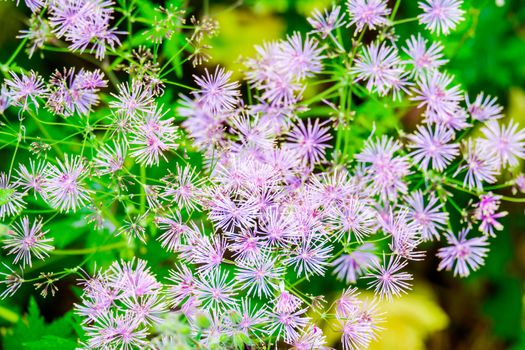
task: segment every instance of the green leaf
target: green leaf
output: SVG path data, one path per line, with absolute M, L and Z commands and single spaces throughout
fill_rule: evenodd
M 40 340 L 36 341 L 27 342 L 22 344 L 24 349 L 31 350 L 54 350 L 58 349 L 63 350 L 73 350 L 77 348 L 77 342 L 67 338 L 63 338 L 55 336 L 49 335 L 45 335 Z
M 11 196 L 15 193 L 15 189 L 3 188 L 1 189 L 0 190 L 0 205 L 4 205 L 10 202 L 11 198 Z
M 41 315 L 36 301 L 32 296 L 29 301 L 28 312 L 24 318 L 20 318 L 14 328 L 4 336 L 3 343 L 4 350 L 49 349 L 74 349 L 76 346 L 76 338 L 73 333 L 72 320 L 73 313 L 69 312 L 61 318 L 56 320 L 47 325 Z

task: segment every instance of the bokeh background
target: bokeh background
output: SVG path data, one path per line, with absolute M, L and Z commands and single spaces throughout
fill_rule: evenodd
M 451 273 L 436 271 L 437 262 L 432 257 L 439 245 L 429 247 L 429 259 L 411 265 L 416 285 L 411 293 L 393 302 L 384 304 L 386 322 L 380 338 L 370 349 L 399 349 L 408 350 L 431 349 L 525 349 L 525 315 L 523 307 L 525 299 L 525 206 L 505 203 L 502 209 L 510 213 L 502 221 L 506 228 L 491 240 L 491 251 L 484 267 L 465 279 L 453 279 Z M 466 0 L 464 7 L 467 11 L 466 18 L 450 36 L 436 38 L 444 44 L 445 54 L 450 61 L 446 67 L 472 96 L 482 91 L 499 98 L 501 104 L 505 106 L 505 114 L 525 127 L 525 0 Z M 205 12 L 216 18 L 220 25 L 219 34 L 210 41 L 212 59 L 208 65 L 221 64 L 241 75 L 242 58 L 254 53 L 253 45 L 263 41 L 280 38 L 297 30 L 305 32 L 310 30 L 305 19 L 312 9 L 330 6 L 331 2 L 323 0 L 247 0 L 243 1 L 190 1 L 189 5 L 197 16 Z M 5 62 L 19 41 L 15 38 L 19 30 L 25 29 L 28 13 L 24 6 L 16 7 L 14 2 L 0 2 L 0 63 Z M 49 322 L 64 315 L 75 301 L 74 278 L 60 282 L 58 294 L 54 298 L 35 296 L 42 315 Z M 84 66 L 85 62 L 72 56 L 46 50 L 42 56 L 38 51 L 30 61 L 26 55 L 20 55 L 17 62 L 21 67 L 37 69 L 45 77 L 61 66 Z M 0 334 L 5 334 L 7 329 L 27 310 L 31 294 L 37 294 L 30 288 L 22 288 L 14 299 L 0 301 Z M 370 105 L 369 116 L 385 131 L 401 126 L 409 130 L 419 121 L 409 112 L 399 115 Z M 416 21 L 398 26 L 396 33 L 402 39 L 418 32 L 431 37 Z M 419 11 L 416 0 L 403 0 L 397 18 L 415 17 Z M 195 69 L 187 62 L 178 73 L 181 79 L 190 83 Z M 318 279 L 310 282 L 311 294 L 320 293 L 328 287 L 326 281 Z M 70 234 L 74 221 L 63 221 L 55 229 Z M 66 257 L 56 263 L 62 266 L 74 266 L 75 258 Z M 0 163 L 7 162 L 9 149 L 0 150 Z M 5 348 L 12 348 L 14 339 L 6 338 L 3 344 Z M 467 205 L 468 199 L 455 192 L 458 202 Z M 327 330 L 329 339 L 335 344 L 338 335 Z M 342 286 L 333 282 L 333 291 L 340 290 Z M 363 133 L 370 132 L 365 125 Z M 66 323 L 57 326 L 68 327 Z

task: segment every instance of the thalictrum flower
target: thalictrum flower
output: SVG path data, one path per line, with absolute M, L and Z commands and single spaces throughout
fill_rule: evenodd
M 419 6 L 424 12 L 418 16 L 419 22 L 422 24 L 433 33 L 448 35 L 450 31 L 455 29 L 456 25 L 463 20 L 464 11 L 460 9 L 463 2 L 462 0 L 425 0 L 419 2 Z
M 467 277 L 471 271 L 475 271 L 484 264 L 484 259 L 489 250 L 486 246 L 488 246 L 487 237 L 486 236 L 467 239 L 466 237 L 469 231 L 468 229 L 463 229 L 457 237 L 452 233 L 447 233 L 446 236 L 449 247 L 441 248 L 436 255 L 441 259 L 438 270 L 450 270 L 454 267 L 454 276 Z
M 32 257 L 39 259 L 43 259 L 49 255 L 49 252 L 55 248 L 48 243 L 53 242 L 53 238 L 46 238 L 45 236 L 49 231 L 43 229 L 42 219 L 36 219 L 32 224 L 27 216 L 24 216 L 21 220 L 12 226 L 10 230 L 8 230 L 8 237 L 4 239 L 4 249 L 8 250 L 8 254 L 15 254 L 14 262 L 16 265 L 20 260 L 23 266 L 27 265 L 32 266 Z

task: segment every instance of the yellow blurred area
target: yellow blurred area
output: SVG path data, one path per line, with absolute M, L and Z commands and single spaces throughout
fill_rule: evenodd
M 210 40 L 212 47 L 210 51 L 212 58 L 211 64 L 221 64 L 233 72 L 233 79 L 237 79 L 241 76 L 242 60 L 255 54 L 254 45 L 262 44 L 264 41 L 281 39 L 284 35 L 285 25 L 282 19 L 271 14 L 254 13 L 250 10 L 246 9 L 230 9 L 219 7 L 212 7 L 211 12 L 212 16 L 220 23 L 219 35 Z
M 392 350 L 396 349 L 411 350 L 420 350 L 425 349 L 425 340 L 431 335 L 444 329 L 448 326 L 449 320 L 447 315 L 437 303 L 431 290 L 423 285 L 416 285 L 411 293 L 405 296 L 396 299 L 392 302 L 383 301 L 378 307 L 385 312 L 385 321 L 382 325 L 383 329 L 377 341 L 371 344 L 368 350 Z
M 384 321 L 379 325 L 383 328 L 379 333 L 376 341 L 371 344 L 368 350 L 421 350 L 425 349 L 425 340 L 434 333 L 444 330 L 449 325 L 449 320 L 447 315 L 437 302 L 431 289 L 424 285 L 415 285 L 413 289 L 409 294 L 396 298 L 392 302 L 384 301 L 380 302 L 377 309 L 385 313 L 383 314 Z M 328 344 L 334 347 L 338 342 L 341 334 L 332 329 L 328 329 L 325 324 L 324 331 L 327 337 Z M 374 294 L 366 292 L 359 295 L 363 300 L 372 298 Z

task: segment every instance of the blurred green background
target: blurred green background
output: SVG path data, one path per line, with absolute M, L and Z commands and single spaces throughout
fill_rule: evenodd
M 502 221 L 506 228 L 491 240 L 491 251 L 484 268 L 465 279 L 453 279 L 451 273 L 436 271 L 437 262 L 432 257 L 440 243 L 429 248 L 429 259 L 412 265 L 416 283 L 412 293 L 391 303 L 384 303 L 386 322 L 379 341 L 373 344 L 372 349 L 402 349 L 406 350 L 431 349 L 525 349 L 525 315 L 523 310 L 525 273 L 525 233 L 524 206 L 504 204 L 502 209 L 510 212 Z M 465 0 L 466 18 L 450 36 L 435 38 L 444 44 L 446 57 L 450 60 L 447 67 L 471 96 L 483 91 L 497 97 L 504 106 L 506 115 L 525 126 L 525 0 Z M 214 1 L 204 4 L 200 1 L 191 1 L 190 6 L 196 14 L 206 11 L 220 22 L 220 34 L 211 40 L 211 65 L 219 63 L 233 70 L 240 77 L 241 58 L 255 53 L 252 45 L 281 37 L 296 30 L 306 32 L 310 30 L 305 18 L 312 9 L 330 6 L 331 1 L 303 0 L 247 0 L 243 2 Z M 24 28 L 28 12 L 22 5 L 18 8 L 11 2 L 0 2 L 0 62 L 5 62 L 18 42 L 15 38 L 19 30 Z M 49 52 L 42 56 L 37 52 L 30 61 L 24 54 L 19 56 L 18 64 L 25 68 L 33 68 L 46 77 L 57 67 L 86 64 L 71 55 Z M 5 333 L 5 328 L 28 303 L 30 289 L 24 288 L 13 302 L 8 300 L 0 302 L 0 332 Z M 48 321 L 66 312 L 74 299 L 67 289 L 56 298 L 37 299 L 43 315 Z M 419 32 L 431 37 L 416 21 L 398 26 L 396 33 L 401 40 Z M 389 120 L 396 115 L 391 113 L 378 117 L 382 123 L 391 127 L 402 124 L 411 129 L 415 121 L 409 114 L 397 120 Z M 403 0 L 397 18 L 412 18 L 419 13 L 416 0 Z M 326 290 L 326 282 L 318 278 L 310 284 L 313 294 Z M 191 81 L 192 66 L 188 63 L 184 68 L 183 80 Z M 459 202 L 467 203 L 467 199 L 456 193 Z M 343 286 L 333 283 L 334 293 Z M 327 334 L 335 342 L 338 334 Z M 5 160 L 5 153 L 0 153 L 0 162 Z

